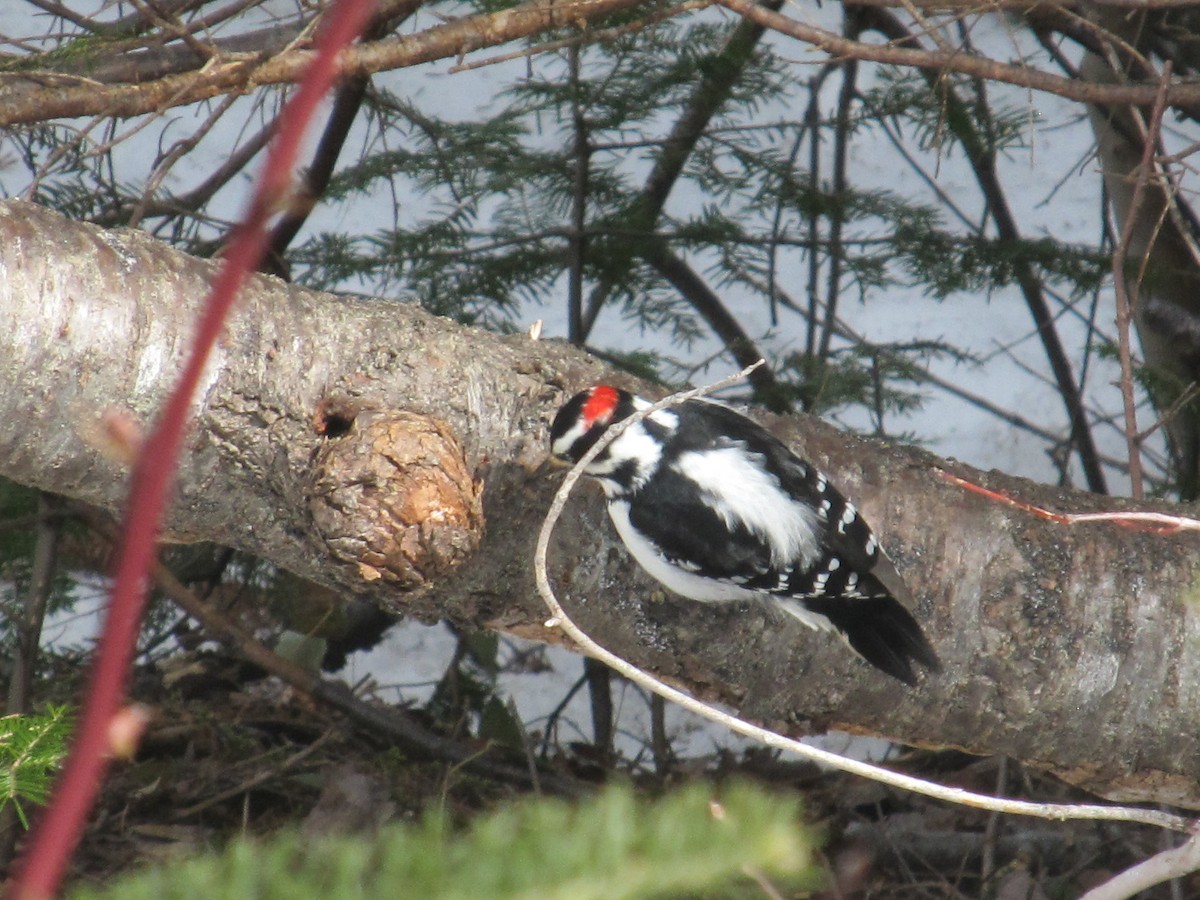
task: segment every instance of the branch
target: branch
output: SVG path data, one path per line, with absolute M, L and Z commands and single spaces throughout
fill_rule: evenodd
M 1141 280 L 1141 270 L 1130 288 L 1127 282 L 1126 260 L 1146 185 L 1154 173 L 1154 155 L 1158 146 L 1166 92 L 1172 74 L 1172 61 L 1166 60 L 1163 69 L 1160 91 L 1155 101 L 1148 124 L 1142 121 L 1136 110 L 1131 111 L 1143 134 L 1143 151 L 1131 200 L 1112 259 L 1118 335 L 1118 352 L 1121 375 L 1120 384 L 1125 424 L 1124 432 L 1128 454 L 1131 495 L 1140 500 L 1144 491 L 1142 474 L 1141 445 L 1137 423 L 1131 344 L 1131 326 L 1138 303 L 1138 286 Z
M 1200 606 L 1187 602 L 1195 564 L 1196 533 L 1162 536 L 1093 524 L 1071 527 L 968 494 L 937 476 L 939 468 L 1046 509 L 1177 513 L 1166 504 L 1119 502 L 971 469 L 907 447 L 863 441 L 804 416 L 771 420 L 771 430 L 827 473 L 870 518 L 914 596 L 948 673 L 902 694 L 833 644 L 765 620 L 757 608 L 655 601 L 610 532 L 599 498 L 577 491 L 570 526 L 556 530 L 556 565 L 569 581 L 572 613 L 596 639 L 641 666 L 739 709 L 744 717 L 803 730 L 864 730 L 908 743 L 1004 754 L 1109 797 L 1200 806 L 1197 749 L 1177 736 L 1200 732 L 1200 657 L 1183 651 L 1200 631 Z M 644 393 L 653 390 L 560 342 L 493 335 L 428 315 L 411 303 L 322 294 L 266 277 L 248 283 L 206 373 L 165 527 L 179 539 L 214 541 L 270 560 L 305 578 L 415 616 L 561 643 L 562 632 L 545 630 L 528 558 L 557 484 L 545 471 L 547 423 L 569 393 L 604 380 Z M 89 438 L 97 413 L 117 404 L 143 415 L 160 407 L 180 372 L 203 296 L 217 268 L 130 230 L 103 231 L 23 202 L 0 202 L 0 303 L 12 325 L 0 331 L 0 420 L 21 422 L 21 428 L 0 430 L 0 475 L 114 510 L 124 506 L 128 474 Z M 314 461 L 361 445 L 352 438 L 370 419 L 404 412 L 437 418 L 459 438 L 469 471 L 483 483 L 487 531 L 473 558 L 420 593 L 405 593 L 346 556 L 360 536 L 349 519 L 317 531 L 313 516 Z
M 55 576 L 64 523 L 57 511 L 59 504 L 52 494 L 40 493 L 38 497 L 38 512 L 34 527 L 36 537 L 28 589 L 22 605 L 20 618 L 15 622 L 16 637 L 7 695 L 6 714 L 11 715 L 29 713 L 31 705 L 30 688 L 33 682 L 38 656 L 44 620 L 55 585 Z
M 858 62 L 852 58 L 845 61 L 842 67 L 842 82 L 838 95 L 837 117 L 834 132 L 832 202 L 828 239 L 828 265 L 825 308 L 825 318 L 815 356 L 824 364 L 828 359 L 841 290 L 841 277 L 844 260 L 843 233 L 848 186 L 847 169 L 851 126 L 850 115 L 856 88 Z M 850 8 L 845 23 L 846 34 L 856 39 L 862 27 L 862 16 Z M 814 149 L 819 146 L 819 132 L 814 129 L 811 138 Z M 815 250 L 812 254 L 815 266 L 817 257 Z
M 1079 900 L 1124 900 L 1165 881 L 1189 874 L 1200 868 L 1200 834 L 1195 834 L 1179 846 L 1149 858 L 1085 893 Z
M 117 118 L 137 116 L 195 102 L 230 92 L 245 92 L 260 86 L 297 82 L 314 59 L 313 50 L 291 49 L 263 61 L 257 53 L 219 60 L 198 71 L 162 77 L 145 83 L 110 85 L 79 76 L 0 73 L 0 127 L 96 114 Z M 495 46 L 555 28 L 576 26 L 639 5 L 640 0 L 575 0 L 563 4 L 554 0 L 534 0 L 510 9 L 453 20 L 418 33 L 347 48 L 339 57 L 342 75 L 361 75 L 408 67 L 435 60 L 460 57 L 475 50 Z
M 1158 91 L 1158 84 L 1100 85 L 1059 76 L 1028 66 L 1008 64 L 958 51 L 928 50 L 857 42 L 771 11 L 753 0 L 717 0 L 719 4 L 744 17 L 815 47 L 834 58 L 848 58 L 928 69 L 939 75 L 952 72 L 1037 90 L 1084 102 L 1151 105 Z M 1194 108 L 1200 106 L 1200 84 L 1177 81 L 1168 89 L 1166 103 L 1171 108 Z
M 662 238 L 650 237 L 644 243 L 640 255 L 660 273 L 701 316 L 721 341 L 726 349 L 738 364 L 746 367 L 763 358 L 753 340 L 706 282 L 684 259 L 673 252 Z M 762 365 L 751 370 L 749 378 L 755 390 L 755 399 L 767 408 L 778 413 L 789 411 L 791 404 L 787 389 L 775 377 L 769 367 Z
M 587 237 L 585 233 L 592 148 L 590 144 L 590 126 L 581 101 L 582 85 L 580 78 L 580 48 L 575 44 L 568 49 L 569 71 L 569 83 L 571 90 L 572 129 L 574 138 L 570 229 L 568 235 L 568 319 L 567 338 L 573 345 L 582 346 L 587 339 L 583 323 L 583 296 Z
M 168 75 L 139 83 L 109 84 L 67 74 L 5 72 L 0 77 L 0 126 L 92 115 L 130 117 L 195 102 L 228 92 L 243 92 L 260 86 L 296 82 L 311 58 L 311 50 L 290 50 L 263 62 L 258 54 L 247 53 L 199 71 Z M 861 43 L 798 21 L 750 0 L 722 0 L 722 5 L 752 22 L 806 42 L 836 58 L 852 58 L 959 73 L 1008 83 L 1090 103 L 1151 105 L 1158 90 L 1158 84 L 1101 85 L 1058 76 L 1031 67 L 1011 64 L 955 51 L 930 51 Z M 578 0 L 564 4 L 549 0 L 534 0 L 508 10 L 461 18 L 415 34 L 350 48 L 341 57 L 345 72 L 367 74 L 402 68 L 436 60 L 460 57 L 480 48 L 495 46 L 556 28 L 567 27 L 641 5 L 639 0 Z M 1167 92 L 1166 105 L 1195 115 L 1200 108 L 1200 83 L 1176 81 Z M 1152 1 L 1150 5 L 1168 6 L 1168 0 Z

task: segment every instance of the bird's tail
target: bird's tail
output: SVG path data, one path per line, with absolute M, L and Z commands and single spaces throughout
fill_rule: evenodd
M 904 606 L 890 596 L 865 598 L 781 600 L 783 608 L 807 624 L 813 617 L 801 615 L 798 607 L 827 618 L 834 629 L 844 637 L 850 646 L 868 662 L 884 672 L 910 685 L 915 685 L 917 680 L 914 663 L 933 672 L 941 671 L 940 661 L 916 620 Z

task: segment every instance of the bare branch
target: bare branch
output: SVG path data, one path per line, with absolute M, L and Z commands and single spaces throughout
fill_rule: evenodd
M 640 255 L 656 269 L 692 305 L 722 342 L 728 352 L 740 365 L 747 366 L 762 358 L 754 341 L 717 295 L 684 258 L 673 252 L 661 238 L 650 237 Z M 784 412 L 790 408 L 789 396 L 768 366 L 751 368 L 749 378 L 755 389 L 757 399 L 773 412 Z
M 952 72 L 1047 92 L 1069 99 L 1102 104 L 1151 104 L 1158 92 L 1159 84 L 1097 84 L 1071 79 L 1028 66 L 1009 64 L 955 50 L 951 52 L 862 43 L 774 12 L 751 0 L 717 0 L 721 5 L 753 21 L 809 44 L 835 58 L 853 58 L 933 70 L 939 73 Z M 1200 105 L 1200 84 L 1175 81 L 1168 89 L 1166 103 L 1171 108 L 1195 108 Z
M 1128 451 L 1131 494 L 1137 500 L 1144 495 L 1139 434 L 1137 423 L 1131 345 L 1131 326 L 1138 301 L 1138 284 L 1141 276 L 1130 285 L 1127 281 L 1126 260 L 1136 221 L 1141 208 L 1141 199 L 1147 183 L 1154 173 L 1154 154 L 1158 144 L 1166 93 L 1171 78 L 1172 63 L 1169 59 L 1164 65 L 1160 88 L 1148 123 L 1144 123 L 1136 110 L 1130 110 L 1141 126 L 1144 141 L 1142 157 L 1137 173 L 1131 204 L 1122 227 L 1119 243 L 1113 252 L 1112 265 L 1116 300 L 1118 339 L 1118 351 L 1121 374 L 1120 386 L 1125 420 L 1125 435 Z
M 1200 834 L 1195 834 L 1180 846 L 1152 856 L 1084 894 L 1080 900 L 1124 900 L 1165 881 L 1192 873 L 1200 868 Z
M 0 126 L 101 113 L 113 117 L 129 117 L 206 99 L 231 91 L 245 91 L 265 85 L 291 83 L 300 79 L 314 58 L 313 50 L 291 49 L 263 61 L 258 53 L 219 59 L 198 72 L 167 76 L 144 84 L 107 85 L 81 76 L 25 74 L 9 72 L 0 74 Z M 430 61 L 463 56 L 480 48 L 495 46 L 555 28 L 573 26 L 639 5 L 639 0 L 575 0 L 566 4 L 550 0 L 534 0 L 510 9 L 453 20 L 418 33 L 346 48 L 340 59 L 342 75 L 359 75 L 411 66 Z

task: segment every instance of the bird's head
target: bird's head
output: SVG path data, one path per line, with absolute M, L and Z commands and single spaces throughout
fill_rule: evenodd
M 550 429 L 551 454 L 558 459 L 570 463 L 578 462 L 608 428 L 650 404 L 628 392 L 606 385 L 598 385 L 574 396 L 559 410 Z M 663 411 L 628 428 L 585 467 L 585 472 L 599 480 L 610 498 L 624 494 L 640 486 L 656 468 L 662 455 L 663 440 L 677 421 L 673 413 Z
M 598 385 L 574 395 L 559 411 L 552 424 L 550 433 L 551 451 L 555 458 L 574 464 L 592 447 L 609 426 L 627 417 L 635 411 L 635 398 L 627 392 L 607 385 Z

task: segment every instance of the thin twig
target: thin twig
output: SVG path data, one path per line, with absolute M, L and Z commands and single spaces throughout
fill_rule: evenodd
M 158 588 L 183 610 L 202 624 L 210 634 L 246 660 L 285 682 L 296 691 L 336 709 L 366 731 L 385 736 L 412 757 L 445 761 L 456 766 L 465 765 L 470 770 L 483 776 L 510 783 L 530 786 L 532 779 L 526 767 L 513 765 L 489 755 L 490 747 L 471 746 L 427 730 L 401 711 L 360 700 L 347 685 L 326 679 L 273 652 L 226 615 L 186 586 L 162 563 L 156 562 L 151 572 Z M 538 779 L 540 785 L 556 795 L 579 795 L 586 787 L 568 777 L 545 771 Z M 96 519 L 92 524 L 111 539 L 111 531 Z
M 656 403 L 610 427 L 569 472 L 552 503 L 539 533 L 534 559 L 535 577 L 539 593 L 552 614 L 545 627 L 561 629 L 583 652 L 600 660 L 629 680 L 697 714 L 774 749 L 790 750 L 808 760 L 922 795 L 975 808 L 1053 820 L 1087 819 L 1138 823 L 1190 833 L 1197 827 L 1192 819 L 1156 810 L 1116 806 L 1030 802 L 994 797 L 927 781 L 811 746 L 754 725 L 700 701 L 645 672 L 595 642 L 571 620 L 555 596 L 547 575 L 547 558 L 551 534 L 571 492 L 588 464 L 627 428 L 658 411 L 713 392 L 746 377 L 753 366 L 706 387 L 678 393 Z
M 1140 432 L 1137 436 L 1139 445 L 1161 428 L 1169 424 L 1188 405 L 1200 395 L 1200 383 L 1192 381 L 1152 425 Z
M 999 812 L 993 811 L 989 816 L 985 826 L 980 866 L 980 882 L 990 896 L 997 893 L 992 881 L 996 874 L 996 845 L 1001 822 Z M 1007 791 L 1008 757 L 1001 755 L 998 760 L 995 789 L 999 795 Z
M 811 215 L 809 219 L 806 237 L 810 244 L 809 251 L 806 255 L 806 286 L 808 302 L 807 325 L 805 332 L 805 357 L 816 359 L 819 331 L 818 326 L 821 300 L 819 293 L 820 257 L 818 250 L 822 239 L 821 216 Z M 809 102 L 805 112 L 804 126 L 810 131 L 808 177 L 806 188 L 814 196 L 819 196 L 822 167 L 820 140 L 820 86 L 810 87 Z
M 582 99 L 584 87 L 580 77 L 580 47 L 573 44 L 568 50 L 571 117 L 572 117 L 574 166 L 571 205 L 571 226 L 568 240 L 568 340 L 578 347 L 585 341 L 583 319 L 583 300 L 587 239 L 585 234 L 592 149 L 590 145 L 590 126 Z
M 961 49 L 953 47 L 942 33 L 939 26 L 929 21 L 911 0 L 900 0 L 900 4 L 920 28 L 922 33 L 928 35 L 941 52 L 951 56 L 963 51 Z M 859 35 L 846 35 L 853 40 L 857 40 Z
M 1167 60 L 1164 64 L 1159 89 L 1154 102 L 1149 123 L 1143 125 L 1144 144 L 1131 202 L 1123 224 L 1119 241 L 1112 258 L 1118 337 L 1118 355 L 1121 374 L 1120 386 L 1125 418 L 1125 435 L 1129 459 L 1129 473 L 1131 484 L 1131 497 L 1141 500 L 1144 495 L 1139 434 L 1137 424 L 1132 361 L 1130 328 L 1138 298 L 1140 278 L 1131 285 L 1126 284 L 1126 260 L 1143 194 L 1154 167 L 1154 157 L 1172 71 L 1172 60 Z
M 798 157 L 806 136 L 814 143 L 819 142 L 819 130 L 816 124 L 817 114 L 815 101 L 826 78 L 840 67 L 828 64 L 808 81 L 810 100 L 805 120 L 798 126 L 786 159 L 786 164 L 780 172 L 778 189 L 774 190 L 774 207 L 766 250 L 766 282 L 771 328 L 778 328 L 778 301 L 776 289 L 779 249 L 784 230 L 783 222 L 785 211 L 790 209 L 789 188 L 792 183 Z M 810 322 L 806 340 L 811 344 L 813 327 Z M 817 217 L 810 216 L 810 227 Z
M 44 621 L 58 568 L 59 549 L 65 520 L 60 512 L 61 502 L 57 499 L 41 491 L 38 498 L 38 512 L 35 527 L 36 540 L 29 584 L 15 631 L 16 644 L 8 690 L 6 709 L 8 714 L 23 714 L 30 711 L 32 686 Z
M 146 209 L 164 180 L 178 161 L 191 152 L 204 138 L 239 98 L 233 94 L 225 97 L 192 134 L 175 142 L 171 149 L 157 160 L 143 188 L 141 196 L 134 205 L 125 224 L 131 228 L 139 226 L 146 213 Z
M 836 121 L 834 127 L 832 174 L 832 203 L 829 218 L 825 315 L 816 356 L 822 366 L 828 363 L 831 344 L 841 291 L 841 277 L 845 261 L 842 240 L 849 196 L 847 173 L 851 126 L 850 119 L 851 108 L 856 94 L 857 61 L 851 58 L 845 61 L 842 68 L 842 83 L 839 91 Z M 852 12 L 847 16 L 846 25 L 847 36 L 856 39 L 861 31 L 860 17 Z M 814 146 L 818 143 L 814 130 Z
M 726 304 L 684 257 L 673 251 L 663 239 L 653 235 L 646 235 L 640 255 L 687 300 L 722 342 L 735 361 L 754 373 L 750 379 L 757 400 L 773 412 L 784 413 L 790 411 L 789 393 L 769 368 L 762 364 L 762 356 L 756 344 Z
M 1172 534 L 1184 531 L 1200 531 L 1200 519 L 1164 513 L 1140 511 L 1118 511 L 1094 513 L 1064 513 L 1052 511 L 1028 502 L 1017 499 L 1008 494 L 973 483 L 941 469 L 935 471 L 938 476 L 969 491 L 1031 514 L 1061 524 L 1071 525 L 1092 522 L 1110 522 L 1119 526 L 1159 534 Z
M 225 790 L 209 796 L 193 805 L 182 809 L 173 810 L 169 816 L 175 820 L 186 819 L 227 800 L 246 794 L 253 789 L 293 768 L 326 744 L 337 732 L 334 726 L 324 732 L 314 741 L 281 762 L 263 766 L 255 765 L 257 771 L 247 779 Z

